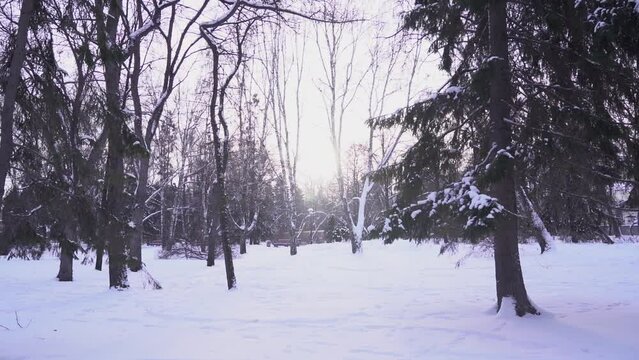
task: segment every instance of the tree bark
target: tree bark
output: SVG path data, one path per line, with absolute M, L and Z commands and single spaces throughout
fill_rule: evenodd
M 8 241 L 4 235 L 4 227 L 2 221 L 3 203 L 6 179 L 10 168 L 10 162 L 13 150 L 13 116 L 18 89 L 21 77 L 21 71 L 26 55 L 26 47 L 29 23 L 34 9 L 34 0 L 23 0 L 19 18 L 15 45 L 11 60 L 8 78 L 3 90 L 3 103 L 0 121 L 0 255 L 6 255 L 8 252 Z
M 496 221 L 496 228 L 494 236 L 494 252 L 497 296 L 497 312 L 501 310 L 504 298 L 511 298 L 518 316 L 538 313 L 529 300 L 524 283 L 520 261 L 518 246 L 516 207 L 516 192 L 513 160 L 506 156 L 500 156 L 499 161 L 503 162 L 503 172 L 493 186 L 494 195 L 504 207 L 504 211 Z M 494 144 L 500 149 L 508 150 L 511 145 L 511 129 L 508 123 L 503 121 L 509 117 L 510 91 L 510 76 L 508 54 L 507 25 L 507 0 L 492 0 L 489 5 L 491 65 L 493 72 L 490 87 L 490 119 L 492 126 Z

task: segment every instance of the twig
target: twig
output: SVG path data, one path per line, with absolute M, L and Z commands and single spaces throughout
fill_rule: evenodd
M 29 323 L 24 327 L 23 327 L 19 321 L 18 314 L 16 310 L 15 312 L 14 311 L 15 315 L 16 322 L 19 327 L 23 329 L 26 328 L 28 328 L 31 322 L 31 320 L 29 320 Z

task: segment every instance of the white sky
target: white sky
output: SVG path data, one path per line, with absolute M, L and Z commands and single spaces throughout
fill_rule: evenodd
M 301 132 L 300 160 L 298 177 L 302 184 L 310 182 L 324 182 L 332 179 L 336 171 L 335 161 L 329 136 L 329 128 L 325 103 L 318 88 L 324 73 L 315 38 L 314 24 L 307 24 L 307 51 L 305 59 L 305 71 L 302 89 L 303 118 Z M 370 73 L 364 77 L 364 72 L 368 69 L 371 59 L 370 52 L 377 41 L 388 44 L 394 41 L 376 39 L 379 34 L 386 38 L 395 33 L 400 20 L 389 11 L 384 12 L 384 6 L 392 2 L 375 0 L 364 2 L 353 2 L 361 5 L 366 4 L 368 12 L 373 12 L 365 17 L 386 18 L 382 29 L 378 34 L 371 23 L 362 24 L 361 33 L 356 47 L 353 82 L 363 78 L 361 85 L 355 93 L 355 99 L 345 112 L 342 145 L 343 153 L 354 143 L 368 144 L 369 129 L 365 123 L 368 118 L 369 96 L 371 85 Z M 411 70 L 413 53 L 406 48 L 393 69 L 382 113 L 390 113 L 406 105 L 409 76 Z M 441 81 L 432 80 L 437 76 L 436 65 L 428 61 L 426 52 L 423 48 L 421 58 L 422 63 L 414 80 L 411 98 L 426 90 L 433 90 Z M 344 49 L 344 56 L 338 59 L 338 85 L 342 82 L 350 56 L 350 49 Z M 389 64 L 382 59 L 377 87 L 381 93 L 380 81 L 389 68 Z M 377 4 L 380 10 L 376 13 L 371 11 L 376 8 L 371 4 Z M 347 38 L 343 42 L 347 44 L 353 41 L 353 37 Z M 377 99 L 374 103 L 378 104 L 381 99 Z

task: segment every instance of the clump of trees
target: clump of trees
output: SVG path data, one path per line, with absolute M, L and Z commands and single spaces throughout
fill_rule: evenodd
M 355 4 L 331 0 L 301 4 L 281 1 L 204 0 L 195 8 L 176 0 L 123 2 L 112 0 L 65 2 L 54 0 L 25 0 L 7 3 L 0 30 L 0 84 L 3 90 L 0 120 L 0 184 L 0 255 L 36 259 L 49 249 L 60 255 L 59 281 L 73 281 L 73 263 L 81 256 L 101 270 L 107 254 L 111 288 L 126 289 L 128 271 L 145 271 L 142 243 L 161 244 L 163 257 L 185 256 L 205 260 L 208 267 L 223 257 L 229 290 L 237 285 L 232 258 L 265 240 L 289 239 L 290 255 L 297 255 L 300 236 L 324 231 L 324 241 L 350 241 L 353 254 L 362 253 L 365 238 L 381 237 L 389 243 L 399 238 L 444 240 L 445 248 L 460 242 L 492 244 L 495 261 L 498 311 L 506 299 L 512 299 L 518 315 L 539 313 L 527 297 L 517 244 L 532 235 L 543 252 L 553 247 L 551 233 L 577 242 L 597 238 L 610 244 L 620 232 L 619 210 L 639 208 L 639 8 L 635 0 L 598 0 L 541 2 L 415 0 L 401 15 L 400 28 L 369 19 Z M 328 184 L 301 184 L 298 172 L 306 114 L 303 100 L 309 50 L 317 54 L 321 67 L 313 77 L 325 109 L 326 127 L 336 165 L 334 179 Z M 447 80 L 437 90 L 425 95 L 424 67 L 427 53 L 437 58 Z M 368 119 L 370 127 L 365 143 L 348 146 L 344 140 L 344 123 Z M 365 104 L 366 112 L 352 120 L 354 102 Z M 629 193 L 628 199 L 618 200 L 619 188 Z

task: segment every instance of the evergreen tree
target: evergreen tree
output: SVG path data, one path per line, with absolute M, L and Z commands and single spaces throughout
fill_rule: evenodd
M 36 0 L 24 0 L 21 7 L 18 25 L 8 67 L 8 74 L 6 82 L 2 83 L 3 97 L 2 110 L 0 114 L 0 214 L 3 210 L 3 202 L 6 178 L 10 168 L 10 163 L 13 150 L 13 122 L 15 104 L 21 76 L 22 67 L 26 54 L 27 38 L 32 15 L 36 4 Z M 4 235 L 3 220 L 4 219 L 0 218 L 0 255 L 5 255 L 8 251 L 8 242 Z
M 412 131 L 418 140 L 400 162 L 379 172 L 377 176 L 394 178 L 397 182 L 397 203 L 379 229 L 387 241 L 403 236 L 419 239 L 435 236 L 451 239 L 466 238 L 477 241 L 492 233 L 494 241 L 499 305 L 504 297 L 515 297 L 518 315 L 537 312 L 527 300 L 517 253 L 516 188 L 518 183 L 542 202 L 542 217 L 557 220 L 551 227 L 555 232 L 565 232 L 575 240 L 594 234 L 610 241 L 602 226 L 615 217 L 610 210 L 612 204 L 611 189 L 616 182 L 625 179 L 620 147 L 628 136 L 628 108 L 635 110 L 637 73 L 627 60 L 628 52 L 606 51 L 589 22 L 586 9 L 569 1 L 519 3 L 502 1 L 457 1 L 418 0 L 414 9 L 405 15 L 404 28 L 422 32 L 431 43 L 430 51 L 441 55 L 440 67 L 451 76 L 443 89 L 412 106 L 389 116 L 372 120 L 372 125 L 380 127 L 402 126 Z M 458 181 L 460 168 L 466 169 Z M 482 188 L 491 194 L 482 194 Z

